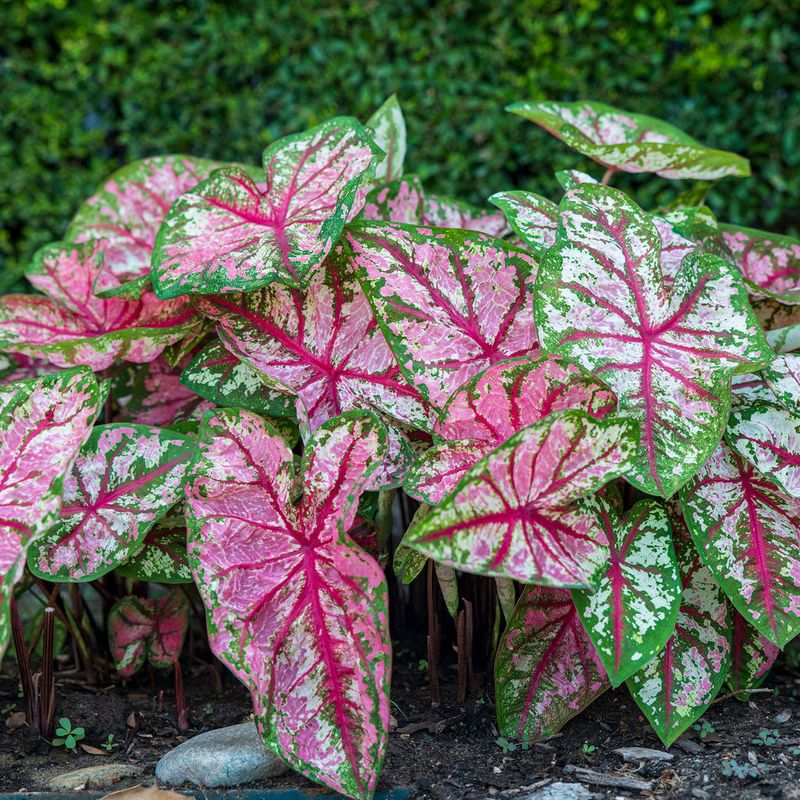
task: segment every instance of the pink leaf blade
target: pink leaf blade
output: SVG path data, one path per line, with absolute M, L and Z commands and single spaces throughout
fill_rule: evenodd
M 527 191 L 498 192 L 490 197 L 489 201 L 503 211 L 511 227 L 534 252 L 539 258 L 543 257 L 547 249 L 555 243 L 558 226 L 558 205 L 543 197 Z
M 377 187 L 368 193 L 362 214 L 362 218 L 370 221 L 379 221 L 410 224 L 423 224 L 424 194 L 420 180 L 415 176 L 409 176 Z
M 747 701 L 750 696 L 750 691 L 759 687 L 764 681 L 780 653 L 780 649 L 768 639 L 762 635 L 735 610 L 733 616 L 732 649 L 732 664 L 727 679 L 727 684 L 740 700 Z
M 511 229 L 503 213 L 479 208 L 456 198 L 440 195 L 429 194 L 425 196 L 422 224 L 434 227 L 476 231 L 496 237 L 504 237 Z

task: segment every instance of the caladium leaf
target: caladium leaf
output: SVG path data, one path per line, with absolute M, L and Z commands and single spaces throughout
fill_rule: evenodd
M 770 297 L 782 303 L 791 304 L 800 304 L 800 241 L 795 238 L 737 226 L 722 224 L 721 235 L 733 258 L 748 283 L 751 295 L 756 300 Z
M 650 217 L 619 191 L 598 185 L 585 185 L 566 194 L 560 206 L 561 233 L 542 264 L 537 281 L 536 318 L 543 349 L 568 356 L 606 381 L 619 398 L 620 413 L 641 423 L 640 455 L 625 478 L 644 491 L 669 497 L 699 469 L 721 438 L 730 401 L 730 381 L 734 370 L 749 371 L 765 365 L 774 357 L 751 311 L 741 279 L 729 263 L 700 251 L 687 256 L 668 288 L 661 255 L 662 239 Z
M 56 368 L 44 361 L 30 358 L 21 354 L 5 353 L 0 353 L 0 387 L 17 381 L 30 379 L 55 372 Z
M 495 662 L 495 682 L 498 726 L 502 736 L 527 742 L 539 740 L 552 736 L 608 688 L 609 684 L 601 661 L 579 618 L 568 590 L 534 586 L 526 587 L 515 608 L 499 646 Z
M 440 562 L 468 572 L 513 578 L 522 582 L 581 588 L 594 585 L 609 555 L 597 498 L 588 497 L 625 470 L 636 451 L 637 430 L 634 422 L 614 418 L 598 421 L 581 411 L 561 411 L 519 431 L 471 468 L 450 496 L 406 532 L 403 543 Z
M 762 375 L 767 385 L 774 395 L 774 400 L 790 411 L 800 410 L 800 355 L 787 354 L 777 356 L 767 368 L 762 371 Z
M 404 117 L 396 95 L 392 95 L 377 109 L 367 121 L 366 126 L 374 133 L 374 140 L 377 145 L 386 155 L 378 161 L 375 170 L 375 181 L 384 182 L 396 180 L 402 176 L 407 146 L 406 126 Z
M 32 269 L 26 274 L 30 282 L 48 296 L 15 294 L 0 296 L 0 349 L 44 359 L 58 366 L 87 365 L 98 371 L 107 368 L 118 358 L 139 363 L 153 360 L 168 345 L 191 333 L 199 322 L 193 310 L 184 300 L 161 302 L 150 292 L 137 301 L 114 297 L 106 299 L 95 297 L 92 288 L 103 258 L 103 242 L 74 245 L 60 243 L 44 247 L 34 258 Z
M 374 221 L 382 221 L 412 224 L 421 224 L 423 220 L 424 204 L 424 193 L 419 179 L 415 176 L 410 176 L 378 187 L 369 193 L 366 199 L 362 215 L 363 219 Z
M 123 295 L 129 297 L 138 297 L 147 285 L 153 247 L 158 230 L 172 203 L 181 195 L 209 176 L 220 165 L 208 160 L 181 155 L 169 155 L 134 161 L 112 174 L 107 180 L 79 209 L 68 228 L 66 239 L 73 242 L 83 242 L 100 239 L 106 240 L 105 256 L 102 268 L 96 279 L 95 290 L 103 296 Z
M 763 475 L 768 477 L 785 493 L 794 498 L 800 498 L 800 413 L 794 413 L 777 405 L 760 402 L 756 402 L 749 406 L 738 406 L 732 410 L 725 436 L 727 442 L 733 450 L 750 463 Z
M 180 589 L 172 589 L 164 598 L 153 599 L 128 596 L 118 601 L 109 611 L 108 624 L 110 651 L 118 672 L 125 677 L 133 675 L 147 662 L 158 669 L 172 666 L 179 658 L 188 626 L 189 610 L 188 600 Z
M 435 227 L 477 231 L 496 237 L 504 236 L 511 230 L 504 213 L 479 208 L 453 197 L 431 194 L 425 194 L 422 224 Z
M 89 581 L 106 574 L 139 550 L 149 529 L 183 494 L 184 477 L 195 446 L 192 439 L 168 430 L 138 425 L 112 424 L 95 427 L 64 481 L 63 503 L 58 524 L 49 530 L 30 547 L 28 566 L 34 574 L 52 581 Z
M 558 225 L 558 205 L 539 195 L 525 191 L 511 191 L 493 194 L 488 200 L 503 211 L 511 227 L 532 250 L 540 259 L 549 247 L 555 243 Z
M 295 404 L 294 397 L 267 384 L 256 370 L 227 350 L 219 340 L 214 340 L 205 346 L 192 360 L 180 374 L 180 383 L 192 392 L 218 405 L 243 408 L 265 416 L 295 418 Z
M 743 701 L 749 699 L 749 691 L 759 687 L 763 683 L 780 652 L 779 648 L 756 630 L 735 610 L 733 615 L 732 650 L 732 663 L 727 678 L 727 683 L 739 699 Z
M 597 184 L 599 181 L 587 173 L 582 171 L 573 169 L 574 170 L 568 170 L 556 172 L 556 179 L 565 191 L 575 188 L 580 185 L 585 184 Z
M 469 468 L 516 432 L 555 411 L 580 408 L 600 420 L 616 407 L 616 397 L 606 386 L 581 368 L 555 355 L 537 359 L 514 359 L 491 366 L 459 388 L 450 398 L 434 426 L 434 435 L 444 441 L 424 452 L 411 467 L 403 483 L 408 495 L 435 506 L 451 493 Z
M 105 395 L 88 369 L 80 368 L 11 384 L 0 389 L 0 654 L 4 651 L 9 635 L 8 611 L 12 591 L 24 568 L 27 550 L 33 540 L 56 520 L 60 509 L 63 477 L 91 430 L 91 426 L 105 399 Z
M 346 270 L 340 256 L 329 258 L 314 275 L 306 293 L 276 285 L 240 295 L 220 295 L 196 299 L 197 308 L 216 323 L 218 332 L 227 349 L 254 369 L 276 388 L 297 395 L 311 430 L 344 411 L 356 408 L 373 408 L 409 425 L 427 428 L 429 413 L 418 393 L 404 378 L 373 315 L 370 305 L 358 283 Z
M 137 365 L 126 364 L 112 379 L 112 395 L 119 409 L 113 421 L 164 427 L 201 415 L 214 406 L 180 383 L 180 372 L 169 367 L 162 355 L 147 364 Z
M 354 118 L 335 118 L 312 129 L 276 141 L 263 152 L 266 184 L 257 184 L 244 169 L 235 167 L 215 171 L 209 178 L 176 200 L 160 228 L 153 255 L 152 283 L 159 297 L 167 298 L 189 293 L 215 294 L 252 290 L 276 282 L 295 287 L 304 288 L 341 235 L 343 227 L 360 212 L 381 151 L 364 128 Z
M 538 103 L 521 102 L 510 105 L 506 109 L 537 124 L 572 148 L 613 170 L 634 173 L 654 173 L 664 178 L 675 179 L 715 180 L 727 176 L 748 176 L 750 172 L 749 161 L 735 154 L 706 147 L 679 129 L 658 119 L 617 109 L 603 103 L 582 101 L 567 103 L 547 101 Z
M 618 686 L 651 660 L 664 646 L 673 632 L 680 604 L 682 588 L 672 541 L 672 533 L 668 514 L 663 504 L 655 500 L 641 500 L 623 517 L 619 517 L 609 506 L 600 507 L 611 554 L 607 570 L 595 593 L 573 590 L 573 599 L 587 633 L 594 644 L 612 685 Z
M 435 406 L 441 408 L 456 388 L 494 362 L 535 352 L 536 340 L 532 309 L 532 289 L 537 265 L 530 254 L 479 233 L 450 230 L 434 230 L 389 224 L 361 223 L 348 228 L 347 239 L 359 278 L 399 364 L 409 381 Z
M 750 405 L 761 400 L 768 403 L 775 403 L 777 398 L 764 379 L 762 373 L 739 375 L 734 375 L 731 386 L 731 399 L 733 407 Z
M 662 742 L 668 747 L 705 712 L 725 681 L 731 664 L 731 617 L 724 595 L 715 582 L 709 569 L 701 563 L 678 509 L 671 515 L 675 546 L 682 587 L 682 599 L 674 632 L 658 656 L 626 681 L 632 695 Z
M 352 542 L 344 532 L 352 527 L 363 483 L 385 454 L 386 432 L 376 418 L 367 412 L 349 412 L 318 427 L 302 456 L 303 497 L 295 504 L 293 454 L 261 418 L 243 410 L 218 410 L 206 418 L 200 432 L 200 447 L 187 500 L 190 563 L 207 611 L 210 642 L 215 653 L 252 691 L 257 721 L 267 747 L 301 773 L 353 798 L 367 798 L 373 793 L 386 748 L 388 730 L 390 646 L 385 579 L 379 565 Z
M 759 474 L 754 467 L 723 443 L 714 452 L 704 467 L 682 491 L 681 498 L 686 519 L 701 557 L 740 614 L 763 635 L 781 647 L 800 632 L 800 577 L 797 566 L 800 562 L 800 500 L 787 496 L 774 480 Z
M 170 584 L 184 584 L 193 582 L 186 549 L 186 527 L 182 524 L 176 527 L 172 525 L 162 525 L 163 518 L 147 533 L 141 549 L 123 563 L 117 570 L 117 574 L 140 581 Z

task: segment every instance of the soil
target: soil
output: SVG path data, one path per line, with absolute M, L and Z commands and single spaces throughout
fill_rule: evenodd
M 601 797 L 728 798 L 800 798 L 800 749 L 791 754 L 800 741 L 800 675 L 785 667 L 774 670 L 766 690 L 752 695 L 748 703 L 730 698 L 716 702 L 703 718 L 714 730 L 703 737 L 693 729 L 669 750 L 675 756 L 671 763 L 626 764 L 613 750 L 626 745 L 664 750 L 624 689 L 606 693 L 551 740 L 506 753 L 498 742 L 491 696 L 479 688 L 488 681 L 477 676 L 466 704 L 456 704 L 455 668 L 440 667 L 441 704 L 432 708 L 424 670 L 416 653 L 396 652 L 393 692 L 393 729 L 379 788 L 408 787 L 416 800 L 477 800 L 519 797 L 548 782 L 578 780 L 567 765 L 590 769 L 607 776 L 627 776 L 654 782 L 652 793 L 586 785 Z M 106 757 L 53 748 L 25 726 L 10 730 L 0 723 L 0 791 L 45 790 L 51 778 L 74 769 L 113 762 L 140 763 L 149 775 L 162 754 L 194 734 L 245 720 L 249 703 L 246 691 L 226 675 L 219 693 L 213 669 L 199 664 L 195 670 L 184 669 L 191 730 L 183 735 L 175 725 L 174 696 L 170 673 L 147 674 L 124 685 L 89 686 L 78 676 L 58 675 L 56 720 L 63 715 L 86 730 L 85 743 L 98 747 L 111 732 L 121 745 Z M 9 658 L 0 681 L 0 710 L 4 721 L 23 708 Z M 724 762 L 734 760 L 741 765 L 756 765 L 758 776 L 741 778 L 723 776 Z M 306 780 L 290 774 L 269 783 L 272 788 L 313 788 Z M 763 728 L 778 730 L 779 738 L 775 744 L 761 745 L 752 742 Z

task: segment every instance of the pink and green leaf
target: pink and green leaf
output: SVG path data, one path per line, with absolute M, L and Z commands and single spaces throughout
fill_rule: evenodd
M 731 664 L 731 617 L 724 595 L 713 579 L 711 571 L 701 563 L 679 509 L 671 516 L 679 571 L 681 576 L 682 596 L 674 633 L 658 655 L 627 681 L 631 694 L 663 744 L 668 747 L 705 712 L 726 680 Z
M 553 736 L 573 717 L 582 711 L 609 686 L 603 665 L 579 618 L 569 592 L 565 590 L 540 586 L 528 586 L 518 601 L 499 646 L 495 662 L 495 690 L 499 731 L 502 736 L 527 742 L 533 742 Z
M 339 117 L 299 134 L 282 138 L 263 151 L 266 184 L 257 184 L 245 169 L 234 167 L 215 171 L 209 178 L 174 202 L 159 231 L 153 255 L 152 282 L 159 297 L 168 298 L 189 293 L 216 294 L 253 290 L 275 282 L 298 288 L 305 288 L 341 235 L 344 225 L 360 213 L 381 152 L 365 128 L 353 118 Z
M 751 690 L 758 688 L 764 681 L 780 653 L 780 649 L 768 639 L 762 635 L 735 610 L 733 615 L 732 650 L 732 663 L 727 678 L 727 684 L 740 700 L 745 701 L 749 699 Z
M 617 109 L 599 102 L 547 102 L 519 102 L 508 106 L 507 110 L 526 118 L 543 128 L 573 149 L 613 170 L 635 173 L 653 173 L 668 179 L 714 180 L 727 176 L 748 176 L 750 172 L 749 161 L 735 154 L 706 147 L 676 127 L 658 119 Z
M 763 378 L 779 404 L 790 411 L 800 410 L 800 355 L 786 354 L 777 356 L 767 368 L 762 371 Z
M 594 592 L 573 591 L 573 599 L 584 627 L 595 647 L 613 686 L 618 686 L 649 662 L 662 649 L 673 632 L 680 604 L 682 588 L 672 541 L 672 530 L 665 506 L 656 500 L 641 500 L 622 518 L 609 506 L 601 505 L 601 513 L 611 554 L 605 574 Z
M 411 224 L 421 224 L 423 220 L 424 196 L 422 185 L 416 176 L 408 176 L 382 185 L 372 190 L 367 196 L 362 215 L 363 219 L 371 221 L 380 221 Z
M 33 573 L 51 581 L 90 581 L 108 573 L 140 549 L 149 530 L 183 495 L 184 477 L 194 449 L 194 440 L 168 430 L 138 425 L 112 424 L 95 427 L 64 480 L 63 501 L 59 521 L 30 547 L 27 564 Z
M 558 226 L 558 205 L 539 195 L 525 191 L 509 191 L 494 194 L 489 198 L 489 202 L 501 209 L 505 215 L 510 226 L 533 251 L 540 258 L 544 255 L 547 249 L 555 243 Z
M 423 453 L 408 472 L 404 485 L 409 495 L 435 506 L 454 489 L 467 470 L 488 453 L 522 428 L 539 421 L 552 412 L 569 409 L 581 409 L 600 420 L 616 407 L 616 397 L 604 384 L 578 366 L 556 356 L 547 356 L 537 359 L 514 359 L 491 366 L 456 390 L 446 404 L 434 426 L 434 436 L 443 441 Z
M 162 518 L 148 532 L 140 549 L 117 568 L 116 573 L 122 576 L 151 583 L 174 584 L 192 583 L 193 579 L 187 556 L 186 529 L 182 515 L 180 519 L 173 520 L 169 514 L 169 518 Z
M 6 353 L 0 353 L 0 388 L 16 381 L 26 380 L 56 372 L 56 368 L 44 361 L 28 357 L 20 354 Z
M 190 564 L 206 608 L 211 648 L 252 691 L 257 722 L 267 747 L 301 773 L 353 798 L 371 797 L 386 750 L 389 719 L 389 673 L 391 657 L 385 580 L 379 565 L 344 533 L 354 525 L 361 488 L 386 451 L 386 432 L 369 412 L 349 412 L 317 428 L 302 457 L 303 498 L 295 504 L 294 456 L 281 439 L 261 418 L 248 412 L 228 409 L 208 415 L 200 431 L 200 446 L 187 496 Z
M 89 436 L 93 422 L 105 399 L 105 394 L 89 369 L 79 368 L 16 383 L 0 388 L 0 653 L 5 649 L 9 633 L 8 610 L 13 587 L 24 569 L 27 551 L 32 541 L 57 520 L 61 502 L 63 480 L 80 448 Z
M 387 182 L 396 180 L 402 177 L 407 145 L 407 139 L 405 119 L 396 95 L 392 95 L 373 113 L 366 123 L 366 127 L 372 131 L 375 143 L 385 154 L 377 163 L 375 169 L 375 182 Z
M 188 626 L 189 606 L 185 594 L 179 589 L 174 589 L 162 598 L 154 599 L 129 596 L 118 601 L 109 611 L 108 626 L 110 651 L 117 671 L 123 676 L 128 677 L 134 674 L 147 662 L 157 668 L 171 667 L 179 659 Z
M 535 352 L 537 339 L 533 319 L 532 289 L 537 265 L 529 253 L 479 233 L 374 223 L 361 223 L 348 228 L 347 239 L 352 252 L 352 262 L 399 365 L 408 379 L 434 407 L 441 408 L 455 389 L 494 362 Z
M 618 419 L 595 420 L 583 411 L 560 411 L 519 431 L 473 466 L 445 500 L 406 532 L 404 543 L 434 560 L 467 572 L 510 578 L 523 582 L 577 588 L 595 586 L 610 555 L 597 499 L 590 496 L 625 470 L 636 453 L 637 430 L 634 422 Z
M 725 443 L 721 443 L 702 470 L 681 492 L 684 514 L 701 558 L 739 613 L 764 636 L 782 648 L 800 632 L 800 500 L 789 496 L 772 480 L 759 472 Z
M 422 223 L 427 226 L 475 231 L 497 237 L 504 236 L 511 230 L 504 214 L 500 212 L 479 208 L 459 199 L 442 195 L 426 194 L 424 201 L 424 206 Z
M 558 240 L 542 264 L 537 281 L 536 320 L 544 349 L 573 359 L 606 382 L 619 398 L 619 414 L 638 421 L 641 432 L 639 457 L 626 477 L 642 491 L 669 497 L 700 468 L 721 439 L 730 401 L 730 382 L 734 371 L 749 371 L 769 364 L 773 355 L 750 308 L 740 277 L 731 265 L 700 250 L 685 257 L 673 280 L 667 280 L 672 257 L 663 253 L 661 236 L 651 218 L 621 192 L 598 185 L 585 185 L 566 194 L 559 211 L 561 226 Z

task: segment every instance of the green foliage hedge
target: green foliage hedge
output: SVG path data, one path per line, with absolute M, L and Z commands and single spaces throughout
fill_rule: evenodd
M 163 151 L 257 162 L 261 149 L 277 136 L 308 127 L 333 114 L 349 113 L 365 119 L 388 94 L 397 92 L 409 124 L 409 166 L 433 189 L 477 202 L 499 189 L 526 188 L 557 196 L 553 170 L 575 165 L 573 154 L 545 132 L 503 111 L 504 104 L 521 99 L 594 99 L 667 119 L 709 145 L 742 153 L 752 159 L 753 178 L 722 181 L 709 198 L 732 222 L 797 233 L 800 189 L 800 8 L 795 0 L 736 0 L 663 3 L 659 0 L 526 0 L 453 0 L 431 4 L 422 0 L 275 1 L 251 3 L 227 1 L 9 0 L 0 10 L 3 39 L 0 56 L 0 267 L 4 264 L 7 287 L 38 246 L 61 235 L 76 205 L 112 170 L 131 160 Z M 619 180 L 646 206 L 665 201 L 682 187 L 623 175 Z

